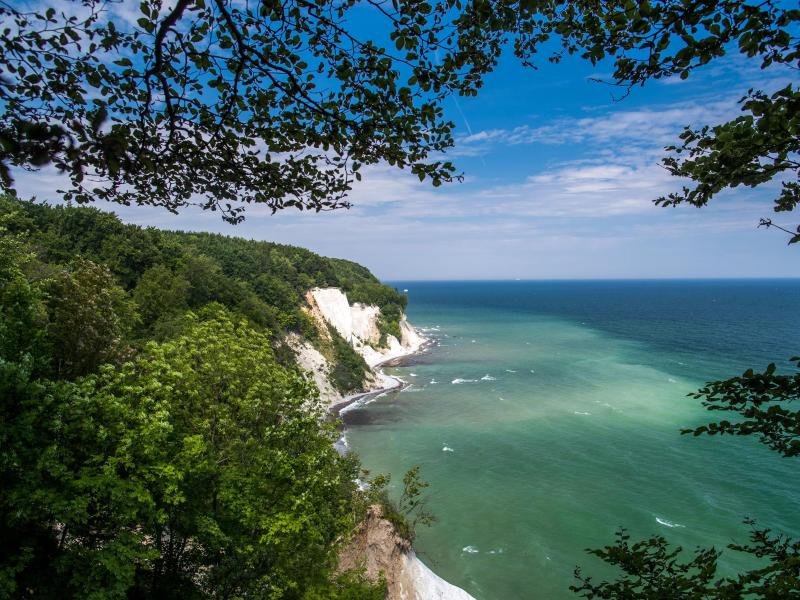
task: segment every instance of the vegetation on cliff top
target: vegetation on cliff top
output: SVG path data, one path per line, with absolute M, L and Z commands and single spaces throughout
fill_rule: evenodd
M 293 364 L 293 354 L 281 343 L 287 332 L 294 331 L 313 341 L 318 336 L 315 323 L 302 309 L 305 304 L 304 293 L 313 287 L 341 287 L 351 300 L 380 306 L 382 317 L 378 325 L 383 334 L 399 335 L 398 321 L 408 301 L 405 295 L 379 282 L 366 268 L 350 261 L 322 257 L 304 248 L 204 233 L 170 232 L 124 224 L 114 215 L 89 208 L 54 207 L 0 198 L 0 213 L 6 233 L 25 240 L 26 248 L 35 255 L 39 270 L 50 271 L 64 265 L 72 265 L 51 284 L 53 297 L 63 297 L 69 289 L 80 295 L 83 288 L 74 281 L 75 277 L 108 279 L 115 284 L 116 311 L 127 311 L 119 320 L 116 343 L 136 348 L 151 339 L 164 341 L 182 330 L 185 311 L 216 302 L 268 330 L 280 363 Z M 366 364 L 343 340 L 334 345 L 332 381 L 343 393 L 361 388 Z M 85 306 L 84 299 L 72 298 L 73 306 L 62 306 L 65 316 Z M 87 372 L 83 366 L 62 366 L 76 376 Z M 113 345 L 97 339 L 98 352 L 108 352 Z M 78 335 L 78 330 L 67 323 L 62 335 Z

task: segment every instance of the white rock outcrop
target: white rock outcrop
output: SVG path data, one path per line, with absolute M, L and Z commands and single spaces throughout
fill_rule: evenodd
M 311 376 L 319 391 L 321 399 L 329 405 L 341 400 L 341 396 L 331 383 L 329 377 L 329 364 L 325 357 L 312 345 L 295 333 L 290 333 L 285 341 L 295 354 L 297 364 Z
M 400 322 L 401 340 L 391 335 L 387 335 L 385 347 L 376 348 L 381 336 L 378 326 L 378 320 L 381 314 L 379 307 L 357 303 L 350 305 L 345 293 L 338 288 L 314 288 L 308 294 L 307 298 L 312 308 L 312 315 L 317 313 L 347 341 L 352 345 L 370 367 L 374 367 L 386 361 L 417 352 L 426 341 L 403 317 Z
M 384 347 L 377 347 L 382 337 L 378 325 L 381 314 L 379 307 L 360 303 L 350 305 L 346 295 L 338 288 L 314 288 L 306 294 L 309 315 L 316 321 L 321 336 L 328 339 L 334 330 L 360 354 L 371 369 L 384 362 L 417 352 L 427 341 L 403 317 L 399 323 L 401 334 L 400 340 L 391 335 L 387 336 Z M 321 399 L 330 407 L 345 403 L 353 397 L 345 398 L 334 388 L 329 379 L 330 366 L 326 359 L 313 345 L 296 334 L 290 334 L 285 341 L 295 354 L 298 366 L 311 375 L 319 390 Z M 367 379 L 365 391 L 391 389 L 401 385 L 400 381 L 374 369 Z
M 336 330 L 347 342 L 352 343 L 353 331 L 353 320 L 351 308 L 345 294 L 338 288 L 314 288 L 309 293 L 313 298 L 314 302 L 327 323 L 334 327 Z
M 378 328 L 377 323 L 381 313 L 379 307 L 372 305 L 366 305 L 359 303 L 355 303 L 350 307 L 352 322 L 352 336 L 351 343 L 357 343 L 361 345 L 377 344 L 380 340 L 380 332 Z

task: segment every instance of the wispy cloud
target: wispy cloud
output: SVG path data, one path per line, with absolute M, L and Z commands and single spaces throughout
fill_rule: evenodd
M 523 125 L 510 129 L 495 129 L 479 131 L 459 139 L 456 144 L 474 147 L 482 147 L 486 152 L 491 146 L 503 145 L 512 146 L 526 144 L 577 144 L 588 143 L 601 146 L 622 142 L 629 145 L 653 147 L 659 148 L 676 141 L 678 135 L 685 126 L 694 126 L 721 121 L 735 115 L 737 111 L 735 99 L 707 103 L 685 103 L 675 106 L 609 111 L 599 115 L 562 118 L 539 126 Z

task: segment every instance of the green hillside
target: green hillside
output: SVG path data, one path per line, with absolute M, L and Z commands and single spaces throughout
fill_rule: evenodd
M 333 447 L 339 433 L 327 420 L 315 386 L 295 368 L 291 351 L 281 342 L 290 330 L 313 340 L 317 335 L 314 322 L 301 311 L 304 291 L 313 286 L 341 286 L 355 299 L 380 304 L 388 314 L 400 315 L 406 299 L 354 263 L 321 257 L 300 248 L 214 235 L 162 231 L 122 224 L 115 216 L 87 208 L 55 208 L 0 199 L 0 490 L 0 598 L 257 598 L 378 600 L 384 596 L 384 585 L 368 583 L 360 574 L 335 574 L 337 550 L 364 515 L 369 498 L 355 486 L 360 470 L 356 458 L 340 456 Z M 366 366 L 344 339 L 315 340 L 331 353 L 335 383 L 343 391 L 361 386 Z
M 333 363 L 332 382 L 342 393 L 358 389 L 363 383 L 365 364 L 347 343 L 320 341 L 314 324 L 302 310 L 305 292 L 314 287 L 340 286 L 352 301 L 380 305 L 382 315 L 379 326 L 383 334 L 399 335 L 398 321 L 406 305 L 406 296 L 381 283 L 364 267 L 350 261 L 323 257 L 303 248 L 214 234 L 167 231 L 124 224 L 114 215 L 91 208 L 52 207 L 40 204 L 0 199 L 0 216 L 6 235 L 17 236 L 35 257 L 38 271 L 44 273 L 69 267 L 82 259 L 108 270 L 122 294 L 130 303 L 131 314 L 124 319 L 123 341 L 134 349 L 149 340 L 164 341 L 182 331 L 185 311 L 198 309 L 212 302 L 220 304 L 267 331 L 279 361 L 286 366 L 293 363 L 293 355 L 282 343 L 287 332 L 296 332 L 317 344 Z

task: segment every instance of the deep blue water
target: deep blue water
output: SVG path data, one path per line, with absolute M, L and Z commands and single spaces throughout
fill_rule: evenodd
M 484 309 L 524 314 L 549 315 L 600 330 L 617 337 L 647 344 L 652 348 L 699 362 L 694 366 L 703 376 L 727 377 L 751 367 L 765 366 L 770 362 L 787 365 L 792 353 L 800 354 L 800 280 L 794 279 L 742 280 L 613 280 L 591 281 L 467 281 L 429 282 L 397 281 L 388 283 L 400 289 L 410 289 L 408 314 L 412 321 L 421 319 L 427 322 L 454 310 L 473 310 L 477 319 Z

